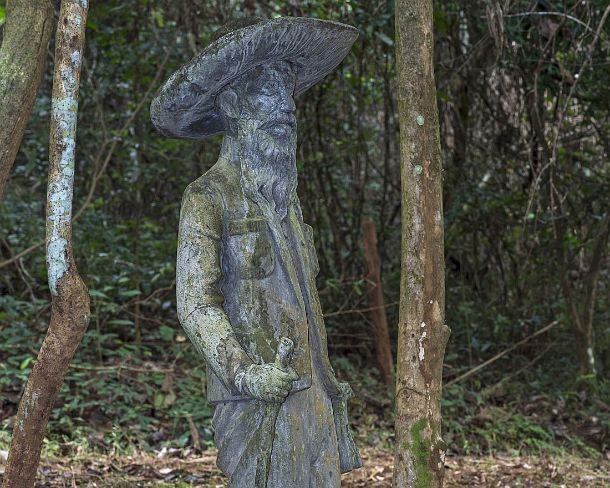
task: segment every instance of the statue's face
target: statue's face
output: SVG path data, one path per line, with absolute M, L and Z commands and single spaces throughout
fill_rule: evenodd
M 233 86 L 238 96 L 240 108 L 240 122 L 253 123 L 258 130 L 263 130 L 273 136 L 281 138 L 293 134 L 296 128 L 295 105 L 293 97 L 295 87 L 296 77 L 291 66 L 288 62 L 278 62 L 273 64 L 260 66 L 249 71 Z
M 256 67 L 232 82 L 230 86 L 220 94 L 218 100 L 219 106 L 229 121 L 229 128 L 233 137 L 239 142 L 242 188 L 255 196 L 263 196 L 279 215 L 285 216 L 290 199 L 296 187 L 297 181 L 296 154 L 296 129 L 295 106 L 293 98 L 295 87 L 296 77 L 289 62 L 279 62 L 268 65 Z

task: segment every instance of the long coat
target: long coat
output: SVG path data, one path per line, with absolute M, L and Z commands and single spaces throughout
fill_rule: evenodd
M 187 334 L 208 365 L 208 400 L 213 403 L 246 400 L 234 386 L 235 375 L 253 363 L 268 363 L 274 361 L 279 339 L 285 337 L 291 338 L 295 345 L 291 364 L 299 376 L 293 387 L 293 392 L 311 387 L 312 367 L 316 368 L 324 388 L 333 402 L 343 472 L 361 464 L 348 428 L 345 404 L 350 387 L 337 381 L 328 358 L 326 332 L 315 282 L 319 269 L 313 241 L 313 231 L 303 220 L 299 202 L 295 195 L 283 220 L 266 206 L 262 200 L 256 201 L 245 195 L 241 185 L 239 163 L 221 158 L 215 166 L 187 187 L 183 197 L 179 231 L 176 287 L 179 319 Z

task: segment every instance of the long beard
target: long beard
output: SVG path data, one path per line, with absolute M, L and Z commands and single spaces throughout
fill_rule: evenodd
M 285 136 L 273 136 L 262 130 L 254 130 L 240 139 L 241 177 L 242 186 L 247 195 L 258 201 L 262 198 L 282 219 L 286 216 L 288 207 L 291 201 L 297 186 L 296 149 L 296 130 Z

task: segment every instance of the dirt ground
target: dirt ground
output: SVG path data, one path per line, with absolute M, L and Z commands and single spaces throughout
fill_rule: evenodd
M 70 459 L 44 459 L 40 466 L 38 487 L 69 488 L 79 487 L 102 488 L 166 487 L 186 488 L 190 487 L 221 488 L 226 487 L 226 481 L 219 473 L 215 466 L 215 451 L 197 453 L 187 450 L 162 451 L 156 455 L 138 454 L 127 457 L 100 455 L 77 456 Z M 602 459 L 597 460 L 572 457 L 551 458 L 495 456 L 491 457 L 449 457 L 446 462 L 446 487 L 491 488 L 509 488 L 518 487 L 539 488 L 610 487 L 610 461 Z M 391 451 L 368 449 L 362 452 L 364 467 L 343 477 L 342 487 L 357 488 L 367 487 L 388 488 L 392 486 L 392 471 L 393 457 Z M 4 469 L 3 460 L 0 456 L 0 480 Z

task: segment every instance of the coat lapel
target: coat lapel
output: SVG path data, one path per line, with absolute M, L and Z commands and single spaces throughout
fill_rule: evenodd
M 250 200 L 254 202 L 264 217 L 268 224 L 271 235 L 278 251 L 276 257 L 288 277 L 288 284 L 295 299 L 295 303 L 299 306 L 301 310 L 305 310 L 304 295 L 301 289 L 296 268 L 299 265 L 293 261 L 293 255 L 290 251 L 290 242 L 285 236 L 280 218 L 265 199 L 261 196 L 256 195 L 248 195 Z M 287 218 L 292 228 L 292 223 L 293 205 L 289 205 Z M 296 254 L 300 254 L 301 250 L 299 249 Z

